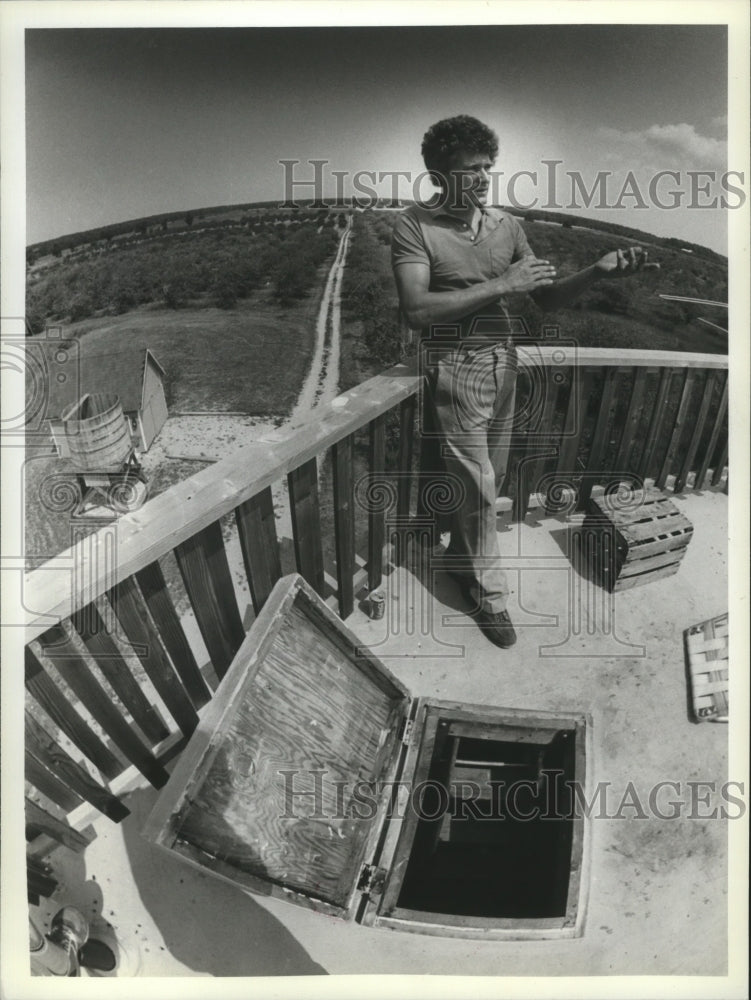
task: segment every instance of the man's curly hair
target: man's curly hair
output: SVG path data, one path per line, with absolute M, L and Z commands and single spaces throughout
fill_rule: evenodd
M 459 150 L 484 154 L 495 160 L 498 152 L 498 137 L 494 131 L 474 117 L 466 115 L 460 115 L 450 118 L 441 120 L 430 127 L 423 137 L 422 152 L 424 162 L 434 181 L 439 182 L 444 178 L 448 170 L 451 157 Z

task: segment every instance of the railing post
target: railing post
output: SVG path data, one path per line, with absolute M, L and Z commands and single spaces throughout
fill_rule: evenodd
M 685 457 L 683 464 L 676 478 L 673 489 L 674 493 L 678 493 L 682 491 L 685 485 L 697 452 L 699 443 L 704 430 L 716 382 L 716 374 L 708 371 L 704 387 L 700 409 Z M 695 480 L 695 488 L 699 487 Z
M 411 516 L 411 500 L 413 477 L 414 440 L 415 396 L 413 395 L 401 401 L 399 413 L 399 443 L 397 465 L 397 502 L 395 531 L 391 534 L 395 536 L 395 549 L 397 561 L 401 563 L 407 556 L 408 532 Z
M 446 469 L 441 452 L 441 440 L 438 434 L 435 411 L 429 393 L 423 389 L 417 396 L 420 407 L 419 464 L 416 519 L 424 526 L 432 521 L 432 529 L 430 539 L 425 541 L 425 545 L 432 548 L 438 544 L 443 526 L 442 517 L 430 500 L 445 479 Z M 447 515 L 443 515 L 444 522 Z
M 275 584 L 282 575 L 273 499 L 271 488 L 269 486 L 240 505 L 235 511 L 236 520 L 246 574 L 249 584 L 254 611 L 257 615 L 265 603 Z
M 575 478 L 577 474 L 577 461 L 579 448 L 587 406 L 592 385 L 592 375 L 589 369 L 571 367 L 571 381 L 559 448 L 558 460 L 553 480 L 547 490 L 546 503 L 546 511 L 551 514 L 558 508 L 564 508 L 563 491 L 568 485 L 575 491 Z
M 676 453 L 685 428 L 685 423 L 692 391 L 696 378 L 695 370 L 689 369 L 686 374 L 679 405 L 674 421 L 672 431 L 659 475 L 656 481 L 656 486 L 660 489 L 664 488 L 673 462 L 677 458 Z
M 354 443 L 353 434 L 332 447 L 334 509 L 335 543 L 337 568 L 339 615 L 343 620 L 352 613 L 354 605 L 355 533 L 354 500 Z
M 716 465 L 712 479 L 712 485 L 715 486 L 719 485 L 728 456 L 729 441 L 726 435 L 724 443 L 717 460 Z
M 642 478 L 648 477 L 653 463 L 661 428 L 669 402 L 669 393 L 673 372 L 668 368 L 662 368 L 657 395 L 651 417 L 645 444 L 638 467 L 638 475 Z
M 93 604 L 72 615 L 72 623 L 106 679 L 115 693 L 152 744 L 164 739 L 170 734 L 155 707 L 150 704 L 137 680 L 133 676 L 108 631 L 105 622 Z
M 295 555 L 297 567 L 300 573 L 320 595 L 324 597 L 324 572 L 322 548 L 317 465 L 315 457 L 289 473 L 288 483 Z
M 93 780 L 86 770 L 76 762 L 60 747 L 58 739 L 54 739 L 36 720 L 27 708 L 25 712 L 25 737 L 27 750 L 51 770 L 75 793 L 93 805 L 100 811 L 114 821 L 119 822 L 129 814 L 129 809 L 115 796 L 108 790 Z
M 198 715 L 186 691 L 175 672 L 163 646 L 159 635 L 148 614 L 146 606 L 134 578 L 127 578 L 108 593 L 108 599 L 127 636 L 134 645 L 139 645 L 146 651 L 138 654 L 141 664 L 167 708 L 184 734 L 190 736 L 198 724 Z
M 218 677 L 223 677 L 245 636 L 245 632 L 238 608 L 219 521 L 215 521 L 176 547 L 175 553 L 182 578 L 213 665 Z
M 368 504 L 368 588 L 372 591 L 380 586 L 383 576 L 386 512 L 385 508 L 375 504 Z M 379 476 L 385 476 L 385 415 L 380 415 L 371 422 L 370 426 L 368 471 L 376 483 Z
M 61 690 L 50 678 L 32 649 L 28 645 L 25 649 L 25 685 L 30 694 L 44 710 L 49 717 L 82 753 L 94 764 L 104 777 L 112 779 L 121 773 L 124 768 L 117 758 L 70 703 Z
M 513 457 L 517 459 L 516 474 L 516 484 L 512 515 L 513 520 L 518 523 L 523 523 L 529 509 L 531 495 L 540 493 L 540 485 L 548 460 L 557 458 L 560 449 L 553 443 L 552 424 L 561 389 L 561 385 L 554 382 L 549 367 L 542 388 L 544 399 L 541 416 L 536 427 L 527 426 L 522 430 L 516 431 L 520 438 L 520 442 L 509 457 L 509 463 Z
M 54 626 L 38 642 L 39 658 L 45 660 L 54 665 L 56 671 L 102 729 L 115 743 L 124 756 L 157 788 L 162 787 L 168 781 L 168 775 L 145 744 L 139 739 L 114 704 L 112 699 L 98 681 L 63 626 Z
M 578 508 L 583 509 L 591 494 L 593 485 L 593 478 L 602 471 L 601 467 L 611 423 L 613 406 L 615 401 L 615 385 L 619 372 L 619 368 L 611 368 L 606 371 L 602 394 L 595 422 L 594 432 L 586 467 L 586 471 L 579 490 Z
M 158 562 L 154 562 L 137 573 L 136 580 L 165 647 L 185 688 L 195 707 L 199 708 L 210 700 L 211 693 L 199 669 L 167 589 L 167 585 Z
M 727 412 L 729 380 L 726 376 L 722 392 L 709 441 L 697 472 L 695 484 L 695 489 L 702 489 L 711 460 L 715 451 Z
M 528 510 L 530 494 L 540 495 L 544 490 L 545 473 L 551 460 L 557 460 L 560 453 L 560 445 L 555 443 L 553 430 L 554 416 L 566 384 L 563 372 L 556 371 L 553 378 L 549 369 L 545 383 L 545 400 L 536 437 L 539 441 L 536 458 L 530 460 L 530 467 L 526 482 L 527 486 L 526 501 L 523 505 L 523 512 L 518 520 L 523 521 Z
M 400 523 L 406 524 L 410 515 L 410 508 L 412 480 L 412 467 L 414 451 L 414 434 L 415 396 L 413 395 L 401 401 L 399 416 L 399 435 L 397 505 L 397 516 Z
M 649 370 L 645 368 L 633 368 L 634 382 L 624 423 L 620 444 L 614 462 L 614 471 L 616 475 L 622 474 L 626 475 L 632 472 L 630 459 L 635 442 L 640 419 L 642 414 Z

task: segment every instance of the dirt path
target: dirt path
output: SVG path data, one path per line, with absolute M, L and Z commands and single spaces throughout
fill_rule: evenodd
M 348 219 L 326 282 L 316 325 L 316 342 L 311 365 L 294 408 L 283 426 L 292 427 L 306 421 L 311 411 L 322 403 L 330 402 L 338 393 L 340 348 L 341 304 L 341 288 L 351 230 L 351 219 Z

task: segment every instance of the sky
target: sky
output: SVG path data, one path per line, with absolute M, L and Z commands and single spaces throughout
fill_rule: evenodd
M 598 206 L 585 208 L 579 193 L 576 212 L 695 242 L 726 254 L 726 211 L 699 207 L 726 193 L 718 185 L 727 163 L 727 33 L 722 25 L 641 25 L 482 25 L 457 27 L 158 29 L 35 29 L 26 31 L 26 105 L 27 243 L 141 216 L 225 204 L 285 198 L 285 181 L 312 178 L 311 159 L 324 159 L 325 195 L 335 192 L 332 171 L 423 171 L 419 145 L 425 130 L 436 120 L 463 112 L 489 123 L 500 137 L 496 202 L 526 207 L 569 206 L 576 172 L 590 191 L 600 171 L 610 171 Z M 401 181 L 400 195 L 429 195 L 431 187 Z M 650 197 L 649 182 L 656 171 L 679 171 L 663 177 Z M 630 170 L 639 193 L 621 195 Z M 291 176 L 279 163 L 283 158 L 302 161 Z M 550 190 L 550 160 L 557 160 L 555 195 Z M 688 171 L 712 171 L 715 179 L 691 179 Z M 376 189 L 388 198 L 392 182 L 387 178 Z M 309 198 L 313 191 L 300 187 L 294 193 Z

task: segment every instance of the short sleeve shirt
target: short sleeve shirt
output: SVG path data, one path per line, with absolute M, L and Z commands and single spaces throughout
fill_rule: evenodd
M 430 291 L 437 292 L 458 290 L 502 275 L 513 262 L 532 252 L 521 224 L 514 216 L 493 208 L 482 208 L 479 230 L 475 235 L 469 226 L 460 219 L 435 207 L 413 204 L 400 214 L 393 231 L 391 253 L 393 270 L 406 262 L 426 263 L 430 269 Z M 485 333 L 496 336 L 513 332 L 506 301 L 503 297 L 458 321 L 461 336 Z

